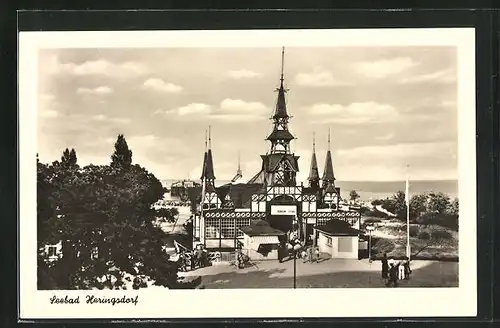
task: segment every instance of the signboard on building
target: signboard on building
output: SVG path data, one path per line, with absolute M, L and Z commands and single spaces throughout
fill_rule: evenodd
M 293 205 L 274 205 L 272 206 L 271 207 L 271 215 L 296 215 L 297 213 L 297 207 Z

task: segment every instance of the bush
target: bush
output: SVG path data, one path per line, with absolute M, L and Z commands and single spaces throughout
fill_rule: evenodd
M 432 237 L 435 239 L 443 239 L 448 240 L 453 238 L 450 232 L 449 232 L 445 230 L 436 230 L 432 232 Z
M 384 253 L 388 253 L 392 252 L 395 248 L 395 245 L 393 241 L 386 239 L 378 239 L 372 238 L 373 247 L 372 248 L 372 252 L 375 254 L 381 255 Z
M 411 238 L 412 237 L 417 237 L 419 232 L 419 227 L 417 226 L 410 226 L 409 233 Z
M 430 237 L 429 233 L 425 231 L 422 231 L 418 233 L 418 239 L 427 240 L 431 239 L 430 238 Z

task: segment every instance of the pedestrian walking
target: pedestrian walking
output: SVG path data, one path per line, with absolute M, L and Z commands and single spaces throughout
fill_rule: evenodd
M 412 272 L 410 266 L 410 261 L 408 257 L 405 257 L 405 267 L 404 265 L 405 273 L 405 279 L 407 279 L 408 280 L 411 273 Z
M 315 262 L 318 263 L 319 263 L 320 257 L 320 252 L 319 247 L 316 247 L 315 250 Z
M 383 256 L 382 261 L 381 259 L 382 265 L 382 277 L 383 279 L 387 279 L 388 277 L 389 266 L 388 264 L 387 253 L 384 253 Z
M 386 284 L 387 287 L 393 286 L 396 287 L 398 286 L 398 281 L 397 283 L 398 277 L 398 269 L 393 260 L 392 262 L 391 260 L 390 264 L 388 276 L 388 280 Z
M 398 268 L 398 279 L 401 280 L 405 280 L 405 272 L 406 262 L 407 261 L 403 260 L 399 262 L 397 266 Z

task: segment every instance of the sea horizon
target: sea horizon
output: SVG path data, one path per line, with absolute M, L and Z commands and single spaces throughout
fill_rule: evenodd
M 368 201 L 378 199 L 384 199 L 393 196 L 396 192 L 405 190 L 405 180 L 389 181 L 347 181 L 338 180 L 335 185 L 341 189 L 341 195 L 344 199 L 348 199 L 351 190 L 355 190 L 359 195 L 361 200 Z M 458 197 L 458 179 L 445 179 L 441 180 L 409 180 L 409 195 L 432 192 L 441 192 L 447 195 L 452 199 Z M 186 178 L 184 179 L 159 179 L 165 187 L 169 187 L 174 182 L 191 179 Z M 216 180 L 216 186 L 220 186 L 232 182 L 229 180 Z M 246 183 L 246 180 L 240 181 L 236 183 Z M 194 182 L 199 180 L 190 180 Z M 303 185 L 307 185 L 306 181 Z

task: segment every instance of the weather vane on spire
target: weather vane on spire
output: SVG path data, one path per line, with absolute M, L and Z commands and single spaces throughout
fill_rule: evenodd
M 210 150 L 211 148 L 211 127 L 209 124 L 208 131 L 208 146 Z
M 329 151 L 331 147 L 330 146 L 330 128 L 328 128 L 328 149 Z
M 284 51 L 285 47 L 283 45 L 282 50 L 282 55 L 281 72 L 281 76 L 280 80 L 282 84 L 284 80 Z
M 313 152 L 315 152 L 315 132 L 313 132 Z
M 208 145 L 207 147 L 208 142 L 207 131 L 205 128 L 205 151 L 207 151 Z

